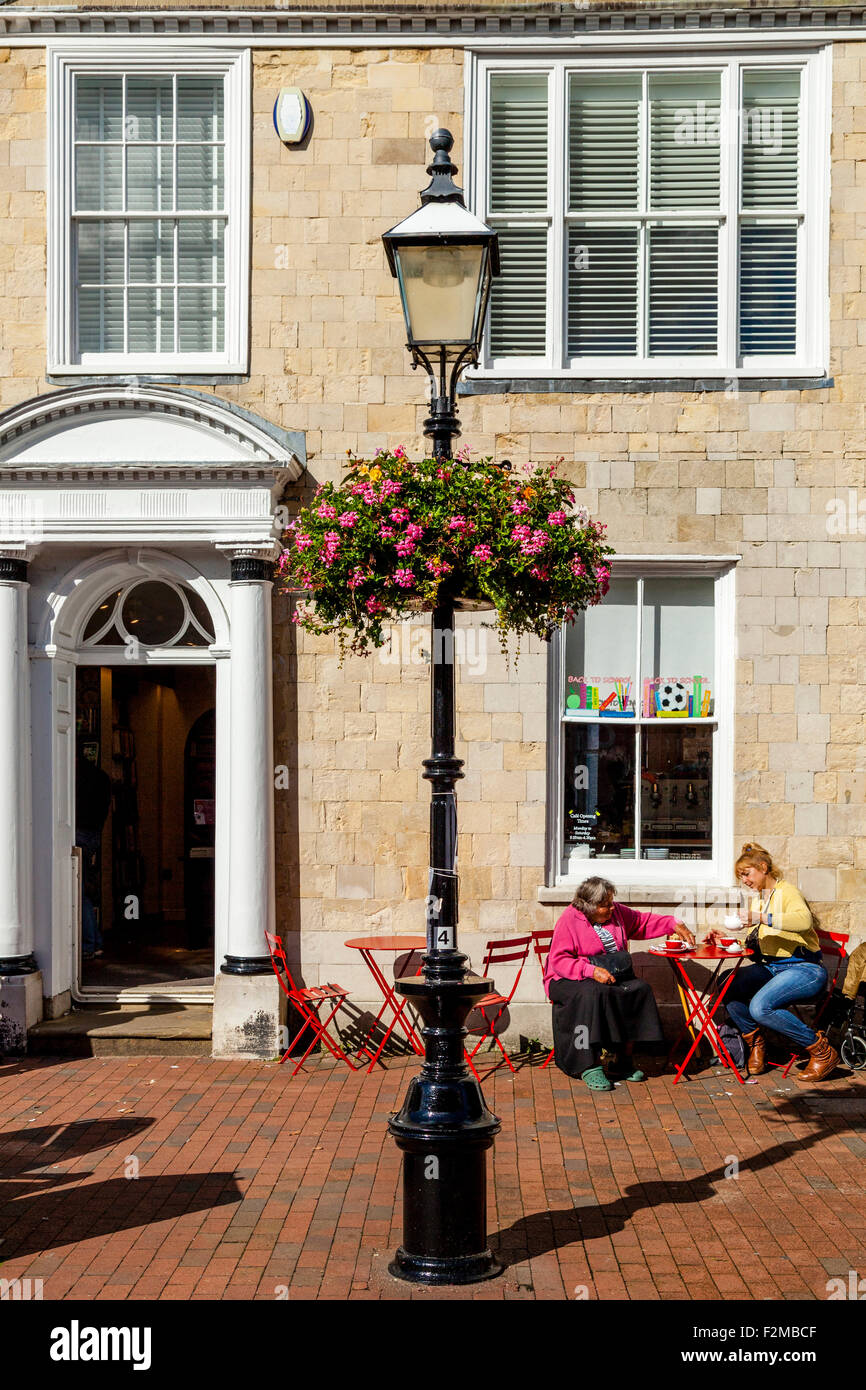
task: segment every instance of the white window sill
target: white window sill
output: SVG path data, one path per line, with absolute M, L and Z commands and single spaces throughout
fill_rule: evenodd
M 662 390 L 718 391 L 788 389 L 821 389 L 833 386 L 834 380 L 820 367 L 790 367 L 785 371 L 732 369 L 727 373 L 717 367 L 702 373 L 675 368 L 657 369 L 650 373 L 627 369 L 578 374 L 547 368 L 529 371 L 520 364 L 463 377 L 458 387 L 458 396 L 490 394 L 557 393 L 577 392 Z
M 211 375 L 246 374 L 248 365 L 242 361 L 232 362 L 225 359 L 205 356 L 184 358 L 151 356 L 138 358 L 132 357 L 106 356 L 89 358 L 86 363 L 80 362 L 71 363 L 55 362 L 49 363 L 47 370 L 50 375 L 75 376 L 91 376 L 169 375 L 173 376 L 196 373 Z
M 626 903 L 652 904 L 688 907 L 689 901 L 683 902 L 685 892 L 692 894 L 698 885 L 694 882 L 682 881 L 677 883 L 633 883 L 617 882 L 617 900 Z M 576 878 L 572 881 L 554 886 L 540 886 L 537 891 L 537 902 L 549 905 L 567 905 L 572 903 L 577 886 L 583 880 Z M 700 887 L 706 890 L 705 897 L 712 898 L 721 893 L 739 893 L 738 889 L 732 883 L 719 880 L 705 879 L 700 881 Z M 707 906 L 716 906 L 712 902 Z

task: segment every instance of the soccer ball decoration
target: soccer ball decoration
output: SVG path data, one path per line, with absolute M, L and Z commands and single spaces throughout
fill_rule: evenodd
M 684 684 L 678 681 L 660 685 L 658 691 L 658 708 L 660 712 L 671 714 L 682 714 L 688 712 L 688 693 Z

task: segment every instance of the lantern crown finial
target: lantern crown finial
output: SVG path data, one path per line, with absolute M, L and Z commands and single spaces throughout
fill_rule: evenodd
M 430 136 L 429 143 L 434 153 L 432 161 L 427 167 L 427 173 L 431 175 L 431 183 L 420 195 L 422 206 L 430 202 L 456 202 L 465 207 L 463 192 L 453 181 L 453 177 L 457 172 L 457 167 L 450 158 L 450 152 L 453 147 L 454 141 L 452 134 L 446 129 L 439 129 Z

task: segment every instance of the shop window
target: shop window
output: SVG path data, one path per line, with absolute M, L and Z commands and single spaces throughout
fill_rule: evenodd
M 601 869 L 599 861 L 616 862 L 621 877 L 644 880 L 663 877 L 671 860 L 691 875 L 713 873 L 727 844 L 729 810 L 730 794 L 729 740 L 732 634 L 724 635 L 730 602 L 730 575 L 648 571 L 613 578 L 606 598 L 563 629 L 560 640 L 556 727 L 561 783 L 557 798 L 556 874 L 571 880 Z

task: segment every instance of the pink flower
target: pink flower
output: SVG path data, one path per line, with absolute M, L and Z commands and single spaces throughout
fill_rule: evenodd
M 570 568 L 572 575 L 576 578 L 583 578 L 586 574 L 585 566 L 579 556 L 575 556 L 572 560 Z
M 391 479 L 385 478 L 382 483 L 382 499 L 399 494 L 402 490 L 402 484 Z
M 490 546 L 486 544 L 475 546 L 472 552 L 472 556 L 482 561 L 488 561 L 492 558 L 492 554 Z
M 337 514 L 335 509 L 330 503 L 322 503 L 317 510 L 316 514 L 324 520 L 331 520 L 335 518 Z
M 330 567 L 337 555 L 341 542 L 341 538 L 338 532 L 334 531 L 325 533 L 324 544 L 321 554 L 321 558 L 323 563 L 326 567 Z
M 412 523 L 407 527 L 406 534 L 406 539 L 413 542 L 417 542 L 422 537 L 424 528 L 418 524 Z
M 512 529 L 511 534 L 512 541 L 522 544 L 529 536 L 531 528 L 527 525 L 523 524 Z
M 407 569 L 397 569 L 394 574 L 394 581 L 400 587 L 404 588 L 413 587 L 415 583 L 415 577 L 412 571 Z
M 404 462 L 407 458 L 404 448 L 401 446 L 397 446 L 393 452 L 393 457 Z
M 526 513 L 529 509 L 528 504 L 520 498 L 512 503 L 511 509 L 514 514 L 520 515 Z
M 374 614 L 382 610 L 383 605 L 379 600 L 374 597 L 370 597 L 366 602 L 366 608 L 369 613 Z
M 298 531 L 295 536 L 295 545 L 298 550 L 303 550 L 312 545 L 312 538 L 308 533 Z
M 385 526 L 381 526 L 378 533 L 380 537 L 385 540 L 389 540 L 393 538 L 395 534 L 395 532 L 393 528 Z
M 547 581 L 549 578 L 549 572 L 546 567 L 532 566 L 529 572 L 535 578 L 541 581 Z
M 415 549 L 414 543 L 408 539 L 398 541 L 395 548 L 398 554 L 402 557 L 409 557 L 414 553 Z
M 536 529 L 529 535 L 524 537 L 521 543 L 521 554 L 528 556 L 537 555 L 547 545 L 547 537 L 543 531 Z
M 409 519 L 409 511 L 404 507 L 398 507 L 391 510 L 390 515 L 391 520 L 398 524 L 406 523 Z
M 344 529 L 349 529 L 355 526 L 358 517 L 358 513 L 354 511 L 348 511 L 339 516 L 339 526 Z
M 448 522 L 448 526 L 449 530 L 457 530 L 464 532 L 467 528 L 467 522 L 465 516 L 457 514 L 451 516 Z
M 567 521 L 567 517 L 564 510 L 557 510 L 548 514 L 548 520 L 549 524 L 559 526 L 565 525 Z

